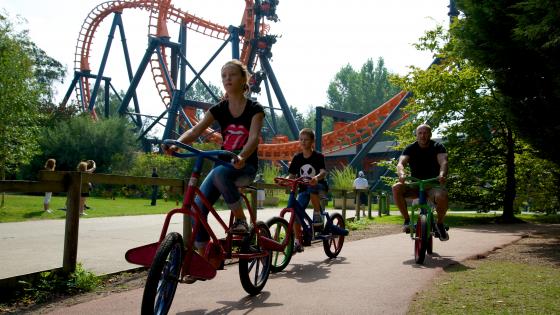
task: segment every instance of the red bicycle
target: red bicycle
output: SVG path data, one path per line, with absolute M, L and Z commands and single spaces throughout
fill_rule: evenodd
M 338 212 L 330 215 L 322 208 L 321 215 L 325 218 L 324 225 L 318 228 L 314 226 L 312 219 L 308 216 L 303 207 L 296 199 L 296 195 L 299 185 L 309 185 L 309 180 L 305 178 L 292 179 L 277 177 L 274 182 L 280 186 L 290 188 L 290 193 L 287 208 L 282 209 L 281 214 L 266 221 L 274 240 L 281 243 L 282 250 L 272 252 L 272 260 L 271 269 L 272 273 L 282 271 L 289 263 L 294 251 L 294 222 L 297 217 L 302 229 L 303 241 L 302 245 L 307 246 L 311 245 L 312 241 L 318 241 L 322 242 L 325 253 L 329 258 L 333 258 L 337 257 L 341 250 L 343 245 L 345 236 L 348 235 L 343 217 Z M 288 220 L 284 217 L 290 213 Z
M 234 220 L 233 214 L 230 215 L 229 224 L 225 223 L 197 186 L 204 160 L 207 159 L 219 164 L 233 167 L 229 163 L 222 161 L 218 156 L 234 156 L 232 152 L 222 150 L 202 151 L 174 140 L 165 140 L 163 144 L 172 145 L 190 151 L 186 153 L 173 153 L 174 156 L 182 158 L 196 158 L 190 179 L 185 190 L 183 203 L 181 208 L 174 209 L 167 213 L 161 233 L 159 241 L 128 250 L 125 256 L 128 262 L 150 267 L 144 290 L 141 314 L 167 314 L 172 303 L 178 283 L 183 282 L 192 283 L 184 279 L 210 280 L 215 277 L 217 270 L 223 270 L 225 259 L 238 259 L 240 281 L 245 291 L 251 295 L 255 295 L 262 291 L 269 277 L 271 265 L 271 250 L 282 250 L 281 244 L 272 240 L 269 228 L 264 222 L 257 221 L 253 210 L 246 196 L 242 195 L 250 215 L 251 228 L 249 233 L 245 235 L 234 234 L 229 232 Z M 182 214 L 190 217 L 192 223 L 189 234 L 184 238 L 177 232 L 166 233 L 172 216 L 177 214 Z M 194 201 L 197 195 L 202 202 L 224 230 L 226 237 L 218 239 L 201 210 Z M 210 236 L 210 241 L 201 256 L 194 248 L 196 234 L 201 228 L 205 228 Z

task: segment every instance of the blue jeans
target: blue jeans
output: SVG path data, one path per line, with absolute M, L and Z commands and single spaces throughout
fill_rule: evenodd
M 305 189 L 300 189 L 300 191 L 297 198 L 298 202 L 302 207 L 304 209 L 306 209 L 310 201 L 311 195 L 312 194 L 318 194 L 322 191 L 326 191 L 326 190 L 323 184 L 316 184 L 318 185 L 310 186 L 305 186 L 304 185 Z
M 241 197 L 238 188 L 246 186 L 253 182 L 256 176 L 257 170 L 253 165 L 247 165 L 241 169 L 236 169 L 220 165 L 214 167 L 206 177 L 200 187 L 201 191 L 212 205 L 216 202 L 221 195 L 228 206 L 232 209 L 237 209 L 241 207 Z M 205 228 L 201 226 L 197 234 L 196 239 L 197 243 L 207 242 L 210 238 Z M 195 197 L 195 202 L 201 210 L 203 215 L 207 217 L 209 210 L 204 206 L 199 197 Z

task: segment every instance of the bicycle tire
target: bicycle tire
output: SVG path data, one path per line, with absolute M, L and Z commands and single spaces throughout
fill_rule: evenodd
M 326 255 L 330 258 L 336 258 L 340 253 L 344 243 L 345 235 L 333 235 L 324 239 L 323 240 L 323 247 Z M 335 213 L 330 217 L 333 225 L 337 226 L 341 229 L 345 229 L 345 222 L 341 214 Z
M 271 266 L 271 251 L 266 256 L 252 259 L 240 259 L 238 264 L 239 266 L 239 275 L 242 286 L 247 293 L 251 295 L 255 295 L 261 292 L 265 285 L 269 277 Z M 241 249 L 241 253 L 254 253 L 263 251 L 257 240 L 257 234 L 255 228 L 252 228 L 249 236 L 244 239 Z M 262 236 L 269 238 L 271 238 L 270 230 L 266 224 L 261 221 L 256 221 L 256 227 Z
M 432 255 L 433 253 L 433 238 L 434 234 L 433 233 L 435 226 L 434 220 L 433 219 L 433 215 L 430 215 L 431 220 L 429 227 L 430 225 L 431 229 L 430 233 L 427 233 L 427 243 L 426 250 L 427 254 Z
M 160 245 L 157 251 L 152 264 L 149 270 L 143 294 L 141 310 L 141 314 L 167 314 L 172 303 L 180 277 L 184 254 L 184 245 L 182 237 L 179 233 L 173 232 L 166 236 Z
M 416 264 L 423 264 L 427 248 L 427 238 L 428 240 L 427 231 L 427 219 L 425 214 L 418 214 L 418 220 L 416 226 L 416 237 L 414 238 L 415 242 L 414 248 L 415 260 Z
M 273 251 L 271 256 L 271 272 L 274 273 L 279 272 L 285 269 L 291 260 L 293 252 L 294 246 L 294 241 L 293 232 L 289 230 L 289 225 L 287 221 L 283 218 L 279 217 L 273 217 L 267 221 L 267 225 L 269 229 L 272 236 L 272 239 L 282 244 L 288 236 L 288 238 L 286 246 L 283 251 Z

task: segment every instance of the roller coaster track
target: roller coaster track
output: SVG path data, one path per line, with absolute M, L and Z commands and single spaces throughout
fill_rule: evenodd
M 382 124 L 384 120 L 403 99 L 408 92 L 402 91 L 396 95 L 373 111 L 365 115 L 359 119 L 349 123 L 343 127 L 322 135 L 322 142 L 323 148 L 322 153 L 327 154 L 334 153 L 366 142 L 373 134 L 378 127 Z M 289 160 L 300 150 L 298 141 L 292 141 L 273 144 L 263 144 L 259 145 L 258 154 L 260 159 L 277 161 L 282 160 Z M 395 126 L 408 116 L 404 116 L 392 122 L 391 127 Z
M 145 10 L 149 12 L 148 36 L 168 37 L 167 22 L 171 22 L 185 26 L 189 29 L 204 35 L 223 41 L 227 40 L 230 35 L 227 27 L 205 20 L 176 8 L 171 4 L 171 0 L 115 0 L 101 3 L 92 10 L 85 19 L 80 30 L 75 49 L 75 56 L 74 69 L 85 73 L 91 72 L 89 61 L 95 33 L 103 20 L 113 13 L 121 13 L 126 9 L 134 9 Z M 406 92 L 401 92 L 375 110 L 359 119 L 339 129 L 323 135 L 323 153 L 330 154 L 366 142 L 389 114 L 405 96 Z M 245 8 L 241 23 L 244 29 L 244 33 L 240 38 L 242 45 L 240 59 L 252 71 L 258 63 L 256 58 L 248 65 L 254 39 L 258 36 L 265 36 L 269 31 L 269 25 L 256 20 L 254 0 L 245 0 Z M 163 58 L 159 58 L 154 54 L 150 60 L 151 73 L 156 87 L 163 104 L 169 108 L 173 89 L 172 82 L 167 81 L 163 71 L 168 67 L 165 46 L 161 50 Z M 299 146 L 297 141 L 288 142 L 284 140 L 282 143 L 260 144 L 258 150 L 259 158 L 266 160 L 290 160 L 294 154 L 299 151 Z M 82 76 L 76 90 L 78 104 L 89 104 L 91 96 L 89 80 L 88 76 Z M 209 129 L 205 134 L 210 141 L 221 142 L 221 135 Z M 194 109 L 186 111 L 188 119 L 194 124 L 197 120 Z M 392 123 L 396 126 L 404 117 Z M 94 110 L 91 115 L 96 118 Z

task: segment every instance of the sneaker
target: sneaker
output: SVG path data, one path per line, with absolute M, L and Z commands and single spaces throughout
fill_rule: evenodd
M 247 223 L 245 219 L 236 219 L 233 224 L 233 225 L 230 230 L 231 233 L 238 234 L 245 234 L 249 232 L 249 228 Z
M 294 244 L 294 248 L 295 252 L 296 252 L 300 253 L 304 251 L 304 248 L 301 243 L 297 240 L 295 240 Z
M 402 231 L 407 234 L 409 234 L 411 232 L 410 229 L 410 221 L 406 221 L 406 219 L 402 226 Z
M 438 236 L 441 241 L 445 241 L 449 240 L 449 236 L 443 223 L 437 223 L 436 226 Z
M 200 280 L 201 281 L 205 281 L 207 280 L 203 278 L 199 278 L 191 275 L 186 275 L 181 282 L 188 284 L 190 284 L 195 283 L 195 282 Z
M 84 212 L 79 214 L 81 215 L 79 216 L 87 216 L 88 214 Z
M 50 209 L 49 209 L 45 210 L 45 211 L 50 214 L 51 213 L 52 213 L 54 212 Z

